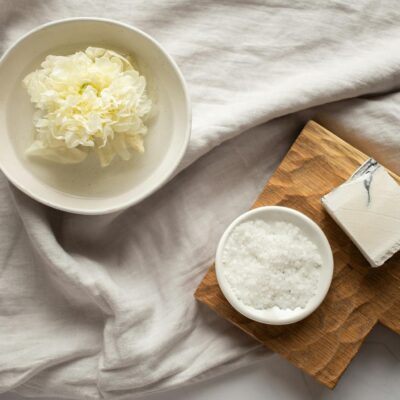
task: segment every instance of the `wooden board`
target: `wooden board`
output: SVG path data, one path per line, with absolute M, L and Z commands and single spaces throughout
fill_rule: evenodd
M 285 326 L 276 326 L 266 325 L 249 320 L 233 309 L 224 297 L 217 283 L 214 267 L 210 268 L 195 294 L 196 299 L 205 304 L 258 341 L 284 357 L 296 366 L 308 373 L 330 388 L 334 388 L 340 377 L 358 351 L 364 339 L 378 321 L 400 335 L 400 253 L 396 255 L 381 268 L 372 269 L 346 235 L 321 207 L 320 198 L 345 181 L 351 173 L 368 157 L 316 123 L 312 121 L 307 124 L 274 174 L 254 204 L 253 208 L 268 205 L 280 205 L 297 209 L 312 218 L 324 231 L 331 245 L 334 256 L 334 277 L 328 295 L 320 307 L 310 316 L 304 320 L 294 324 Z M 399 183 L 400 178 L 392 174 Z

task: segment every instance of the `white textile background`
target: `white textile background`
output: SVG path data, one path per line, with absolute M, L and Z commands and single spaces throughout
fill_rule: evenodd
M 193 131 L 189 149 L 178 175 L 161 190 L 137 206 L 116 214 L 92 217 L 67 214 L 44 207 L 9 186 L 1 174 L 0 183 L 0 391 L 15 390 L 21 394 L 94 399 L 114 399 L 162 390 L 263 358 L 268 353 L 249 338 L 194 301 L 193 293 L 212 259 L 218 239 L 229 222 L 248 208 L 306 121 L 313 118 L 395 171 L 400 172 L 400 136 L 398 132 L 400 113 L 400 8 L 397 1 L 241 1 L 125 1 L 0 0 L 0 49 L 1 53 L 21 35 L 40 24 L 65 17 L 91 16 L 112 18 L 141 28 L 156 38 L 176 60 L 187 80 L 193 106 Z

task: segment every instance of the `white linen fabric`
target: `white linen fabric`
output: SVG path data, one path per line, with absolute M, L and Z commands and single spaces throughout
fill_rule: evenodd
M 395 171 L 400 172 L 400 136 L 398 132 L 400 113 L 400 9 L 397 1 L 262 1 L 124 1 L 0 0 L 0 48 L 2 52 L 24 33 L 42 23 L 67 17 L 91 16 L 112 18 L 141 28 L 156 38 L 176 60 L 187 81 L 193 105 L 193 130 L 189 149 L 177 176 L 155 194 L 140 204 L 125 211 L 105 216 L 79 216 L 52 210 L 32 200 L 8 184 L 4 176 L 0 175 L 0 391 L 16 390 L 20 394 L 92 399 L 118 399 L 166 389 L 245 364 L 265 356 L 268 352 L 238 330 L 195 302 L 193 293 L 211 262 L 220 236 L 230 221 L 249 207 L 306 121 L 313 118 Z

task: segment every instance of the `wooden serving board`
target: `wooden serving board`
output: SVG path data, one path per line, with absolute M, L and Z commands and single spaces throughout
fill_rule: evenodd
M 305 127 L 272 177 L 254 204 L 253 208 L 268 205 L 279 205 L 297 209 L 312 218 L 324 231 L 331 245 L 334 256 L 334 277 L 328 295 L 320 307 L 306 319 L 292 325 L 280 326 L 266 325 L 249 320 L 233 309 L 222 294 L 217 282 L 214 267 L 210 268 L 197 290 L 195 294 L 196 299 L 205 304 L 229 321 L 270 349 L 278 353 L 328 387 L 333 389 L 367 336 L 378 321 L 400 335 L 400 253 L 396 255 L 382 267 L 372 269 L 348 237 L 321 207 L 320 198 L 345 181 L 359 165 L 363 163 L 367 156 L 311 120 Z M 399 183 L 400 178 L 392 174 Z

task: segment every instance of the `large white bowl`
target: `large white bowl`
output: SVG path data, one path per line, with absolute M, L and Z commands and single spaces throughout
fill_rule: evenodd
M 217 280 L 222 291 L 229 303 L 239 312 L 250 319 L 263 323 L 273 325 L 283 325 L 293 323 L 302 320 L 311 314 L 323 301 L 329 289 L 332 280 L 333 272 L 333 257 L 330 245 L 325 235 L 316 223 L 306 216 L 298 211 L 286 207 L 274 206 L 266 206 L 257 208 L 243 214 L 233 221 L 224 233 L 218 245 L 215 264 Z M 266 222 L 277 222 L 281 221 L 291 223 L 299 228 L 308 239 L 315 244 L 321 257 L 322 261 L 321 274 L 316 294 L 312 297 L 304 308 L 298 307 L 294 309 L 281 309 L 275 306 L 271 308 L 262 310 L 253 308 L 244 304 L 237 298 L 227 280 L 224 273 L 224 265 L 222 261 L 222 255 L 226 242 L 232 231 L 236 226 L 246 221 L 254 220 L 262 219 Z
M 49 206 L 71 212 L 85 214 L 102 214 L 116 211 L 137 203 L 155 191 L 170 178 L 185 153 L 189 141 L 191 121 L 190 105 L 184 79 L 176 64 L 154 39 L 136 28 L 110 20 L 89 18 L 77 18 L 58 21 L 44 25 L 28 33 L 12 46 L 3 56 L 0 61 L 0 167 L 10 181 L 29 196 Z M 48 54 L 70 54 L 90 46 L 103 47 L 133 56 L 140 71 L 147 79 L 149 94 L 154 102 L 154 115 L 149 122 L 149 132 L 145 140 L 146 151 L 144 155 L 135 155 L 129 162 L 116 160 L 108 168 L 101 168 L 93 155 L 78 165 L 61 165 L 43 160 L 26 158 L 23 153 L 32 141 L 33 129 L 32 120 L 33 108 L 21 80 L 30 72 L 36 69 Z

